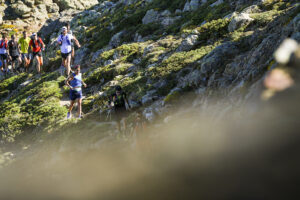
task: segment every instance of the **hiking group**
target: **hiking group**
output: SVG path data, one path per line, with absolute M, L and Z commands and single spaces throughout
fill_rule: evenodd
M 23 36 L 17 41 L 14 34 L 11 35 L 11 39 L 9 42 L 5 33 L 2 34 L 2 38 L 0 42 L 0 52 L 1 70 L 6 76 L 10 71 L 7 64 L 11 63 L 11 71 L 12 73 L 17 71 L 16 64 L 15 62 L 17 61 L 20 70 L 20 66 L 22 63 L 24 67 L 24 71 L 28 71 L 30 65 L 34 59 L 37 59 L 37 72 L 40 73 L 42 69 L 40 69 L 43 64 L 42 52 L 45 48 L 45 45 L 40 37 L 37 37 L 37 34 L 35 33 L 32 34 L 31 38 L 28 37 L 26 31 L 24 31 Z
M 11 35 L 11 39 L 9 42 L 5 33 L 2 34 L 2 38 L 0 41 L 0 64 L 2 73 L 6 74 L 17 72 L 23 65 L 23 70 L 27 72 L 35 59 L 36 61 L 36 68 L 37 74 L 41 74 L 43 63 L 43 52 L 46 46 L 41 38 L 34 32 L 29 38 L 26 31 L 24 31 L 21 38 L 17 41 L 15 35 Z M 81 47 L 79 42 L 73 34 L 70 28 L 70 24 L 68 23 L 62 29 L 62 30 L 56 41 L 56 46 L 61 48 L 60 49 L 62 60 L 61 67 L 64 67 L 67 77 L 65 83 L 70 89 L 69 99 L 70 97 L 70 106 L 67 115 L 67 119 L 72 118 L 72 110 L 76 101 L 78 104 L 77 118 L 82 118 L 82 110 L 81 106 L 82 102 L 82 86 L 87 87 L 86 83 L 84 83 L 80 69 L 80 65 L 76 65 L 72 71 L 71 66 L 74 62 L 75 54 L 74 43 L 79 48 Z M 125 130 L 126 128 L 126 124 L 124 119 L 126 115 L 127 108 L 131 109 L 126 94 L 120 86 L 115 86 L 115 92 L 109 97 L 108 106 L 115 113 L 117 124 L 117 128 L 121 133 L 121 122 L 123 119 Z M 10 62 L 11 66 L 11 72 L 8 66 Z M 19 65 L 19 68 L 15 67 Z

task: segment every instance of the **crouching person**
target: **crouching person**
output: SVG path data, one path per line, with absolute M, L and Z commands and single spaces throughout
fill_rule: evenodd
M 78 118 L 82 118 L 82 107 L 81 109 L 82 101 L 82 86 L 87 87 L 87 86 L 82 79 L 82 75 L 80 72 L 80 67 L 81 66 L 77 65 L 74 70 L 75 73 L 70 74 L 66 81 L 66 85 L 70 88 L 70 100 L 71 100 L 68 114 L 67 115 L 67 119 L 70 119 L 71 117 L 71 113 L 74 105 L 77 99 L 78 105 L 78 109 L 77 114 Z
M 121 86 L 116 86 L 115 89 L 115 93 L 111 95 L 108 102 L 108 106 L 113 109 L 114 109 L 116 122 L 117 122 L 117 128 L 119 133 L 121 133 L 121 122 L 123 119 L 124 127 L 125 132 L 126 130 L 126 121 L 125 119 L 127 114 L 126 105 L 127 104 L 130 110 L 130 105 L 129 105 L 126 93 L 122 90 Z

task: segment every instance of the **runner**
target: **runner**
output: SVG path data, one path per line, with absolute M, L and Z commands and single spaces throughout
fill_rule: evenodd
M 8 55 L 9 59 L 11 60 L 12 72 L 15 70 L 16 70 L 15 67 L 15 61 L 18 61 L 18 64 L 21 64 L 22 60 L 21 59 L 19 50 L 19 46 L 16 40 L 15 41 L 15 37 L 12 33 L 11 38 L 11 39 L 8 43 L 8 50 L 9 48 Z
M 73 39 L 74 40 L 79 49 L 80 47 L 80 45 L 77 39 L 70 34 L 67 33 L 67 27 L 64 26 L 62 29 L 62 34 L 58 37 L 57 42 L 57 44 L 61 46 L 61 50 L 62 60 L 63 66 L 66 68 L 68 77 L 70 74 L 71 68 L 70 70 L 71 55 L 72 51 L 72 47 L 71 43 Z
M 37 71 L 40 75 L 41 71 L 41 67 L 43 66 L 43 62 L 42 51 L 43 49 L 44 51 L 45 45 L 40 37 L 38 37 L 36 33 L 33 33 L 31 37 L 31 40 L 29 44 L 28 51 L 29 52 L 30 52 L 32 47 L 32 52 L 33 54 L 31 59 L 30 62 L 31 63 L 33 62 L 36 57 L 37 61 Z
M 27 36 L 27 32 L 25 30 L 23 33 L 23 37 L 19 39 L 18 43 L 20 48 L 22 60 L 26 71 L 28 71 L 28 68 L 30 61 L 28 53 L 28 49 L 29 45 L 31 39 Z
M 6 37 L 6 35 L 4 32 L 2 35 L 2 39 L 0 41 L 0 57 L 2 64 L 1 71 L 5 72 L 4 73 L 8 72 L 7 63 L 7 53 L 8 45 L 8 41 Z
M 126 93 L 122 90 L 121 86 L 116 86 L 115 91 L 115 92 L 109 99 L 108 105 L 110 108 L 114 108 L 116 121 L 117 121 L 117 128 L 120 133 L 121 133 L 121 121 L 123 120 L 124 126 L 124 130 L 126 130 L 126 120 L 123 119 L 127 116 L 126 115 L 127 113 L 126 106 L 126 102 L 130 110 L 130 105 L 129 105 Z
M 77 112 L 78 118 L 82 118 L 82 110 L 81 106 L 82 102 L 82 84 L 84 87 L 88 87 L 87 86 L 82 79 L 82 75 L 80 72 L 80 65 L 76 65 L 74 71 L 75 69 L 75 73 L 73 73 L 68 77 L 66 81 L 66 85 L 71 89 L 70 92 L 70 100 L 71 100 L 70 104 L 69 111 L 67 114 L 67 119 L 70 119 L 71 117 L 71 113 L 76 100 L 78 101 L 78 108 Z

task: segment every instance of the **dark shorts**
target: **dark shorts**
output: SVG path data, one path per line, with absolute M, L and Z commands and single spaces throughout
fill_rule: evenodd
M 71 52 L 67 53 L 61 53 L 61 55 L 63 59 L 67 59 L 69 55 L 70 57 L 71 53 Z
M 127 112 L 126 107 L 115 107 L 114 109 L 115 119 L 116 121 L 120 121 L 127 116 Z
M 22 59 L 28 58 L 27 59 L 29 58 L 28 53 L 22 53 L 21 55 Z
M 70 90 L 70 99 L 71 101 L 75 101 L 77 99 L 81 99 L 82 97 L 82 91 L 79 91 L 79 92 L 75 90 Z
M 12 57 L 12 61 L 16 61 L 19 57 L 19 55 L 15 55 L 17 56 L 10 56 Z
M 7 58 L 7 54 L 0 54 L 0 58 L 1 60 L 5 60 L 6 62 Z
M 33 52 L 33 59 L 35 56 L 42 57 L 42 52 L 40 51 L 38 52 Z

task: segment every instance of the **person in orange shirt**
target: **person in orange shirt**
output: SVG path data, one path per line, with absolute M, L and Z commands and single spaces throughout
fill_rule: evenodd
M 40 37 L 38 37 L 36 33 L 33 33 L 31 37 L 31 40 L 29 44 L 28 51 L 28 52 L 32 51 L 32 57 L 30 60 L 31 63 L 34 59 L 37 59 L 37 71 L 40 75 L 41 71 L 41 67 L 43 66 L 43 61 L 42 52 L 45 48 L 45 45 Z M 31 49 L 32 47 L 32 50 Z

